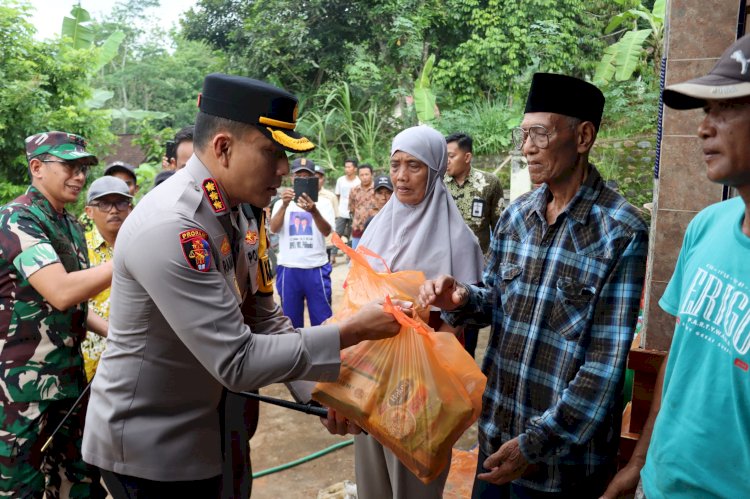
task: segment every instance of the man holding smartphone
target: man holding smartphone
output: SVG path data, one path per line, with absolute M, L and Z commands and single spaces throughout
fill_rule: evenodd
M 311 326 L 319 325 L 332 315 L 331 304 L 331 267 L 326 250 L 325 237 L 331 232 L 335 219 L 333 206 L 328 199 L 317 197 L 318 183 L 315 173 L 315 165 L 311 159 L 299 158 L 292 163 L 291 172 L 295 189 L 287 189 L 273 207 L 270 225 L 271 232 L 279 235 L 279 246 L 276 284 L 284 313 L 297 328 L 304 326 L 304 303 L 306 299 Z

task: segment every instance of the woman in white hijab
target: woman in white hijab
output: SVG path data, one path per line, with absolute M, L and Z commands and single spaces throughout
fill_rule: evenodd
M 422 125 L 404 130 L 394 138 L 391 149 L 390 174 L 394 189 L 394 195 L 369 224 L 359 243 L 383 257 L 391 271 L 418 270 L 423 271 L 427 279 L 433 279 L 442 274 L 453 275 L 461 282 L 480 283 L 484 259 L 476 237 L 467 226 L 442 181 L 447 167 L 447 145 L 442 134 L 430 127 Z M 355 468 L 359 499 L 424 499 L 441 498 L 449 467 L 435 480 L 426 485 L 399 462 L 395 455 L 368 435 L 360 434 L 355 437 Z M 436 322 L 440 314 L 431 314 L 430 325 L 436 329 L 450 329 Z M 382 261 L 369 258 L 374 269 L 384 271 Z

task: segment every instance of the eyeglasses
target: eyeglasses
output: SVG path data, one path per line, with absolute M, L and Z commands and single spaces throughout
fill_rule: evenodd
M 97 207 L 100 211 L 105 213 L 110 212 L 113 206 L 115 207 L 117 211 L 125 211 L 131 207 L 131 202 L 128 200 L 123 200 L 119 201 L 113 202 L 104 201 L 100 201 L 95 203 L 91 203 L 88 205 Z
M 549 145 L 549 138 L 552 133 L 545 127 L 541 125 L 534 125 L 526 129 L 519 127 L 513 128 L 511 134 L 513 145 L 517 150 L 521 150 L 528 136 L 534 145 L 541 149 L 546 149 Z
M 63 165 L 67 167 L 71 172 L 72 176 L 76 176 L 79 174 L 87 175 L 90 166 L 83 164 L 73 164 L 69 162 L 60 160 L 42 160 L 43 163 L 58 163 Z

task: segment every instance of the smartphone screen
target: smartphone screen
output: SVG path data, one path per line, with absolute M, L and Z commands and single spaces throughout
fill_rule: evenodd
M 295 202 L 303 193 L 307 193 L 314 203 L 318 201 L 318 177 L 308 177 L 306 178 L 298 177 L 294 179 Z
M 173 140 L 170 140 L 166 141 L 166 155 L 167 159 L 176 159 L 176 150 L 175 143 Z

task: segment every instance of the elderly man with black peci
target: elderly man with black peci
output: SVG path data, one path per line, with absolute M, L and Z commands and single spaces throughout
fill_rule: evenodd
M 559 74 L 536 73 L 533 78 L 521 126 L 513 131 L 513 141 L 526 157 L 532 182 L 541 186 L 517 199 L 501 214 L 492 241 L 481 288 L 444 276 L 423 285 L 419 301 L 445 309 L 444 316 L 452 325 L 493 326 L 482 370 L 488 377 L 479 424 L 480 454 L 473 498 L 505 497 L 596 498 L 602 493 L 615 470 L 621 408 L 619 402 L 627 356 L 634 333 L 645 271 L 648 231 L 640 213 L 621 196 L 607 187 L 588 157 L 601 123 L 605 97 L 597 87 L 579 79 Z

